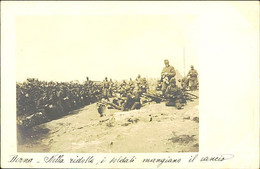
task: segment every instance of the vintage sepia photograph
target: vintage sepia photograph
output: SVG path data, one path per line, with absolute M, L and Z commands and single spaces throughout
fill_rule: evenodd
M 101 16 L 18 16 L 16 20 L 16 102 L 17 124 L 17 152 L 33 152 L 120 153 L 185 152 L 199 152 L 199 85 L 198 56 L 194 29 L 196 22 L 195 17 L 191 15 L 127 15 Z
M 259 61 L 259 1 L 192 1 L 186 2 L 174 1 L 14 1 L 2 1 L 1 6 L 1 168 L 144 168 L 148 169 L 157 168 L 185 169 L 192 168 L 209 168 L 230 169 L 243 168 L 254 169 L 259 168 Z

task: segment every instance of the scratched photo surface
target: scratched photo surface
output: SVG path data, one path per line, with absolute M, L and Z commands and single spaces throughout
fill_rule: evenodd
M 194 15 L 156 15 L 152 14 L 146 15 L 119 15 L 63 16 L 16 16 L 16 52 L 15 56 L 16 66 L 16 102 L 17 124 L 17 152 L 105 153 L 140 153 L 163 152 L 199 152 L 199 76 L 196 28 L 198 21 Z

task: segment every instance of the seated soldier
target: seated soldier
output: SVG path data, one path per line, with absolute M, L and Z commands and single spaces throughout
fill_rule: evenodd
M 161 80 L 158 80 L 156 86 L 156 91 L 160 91 L 162 89 L 162 85 Z
M 176 81 L 173 77 L 170 81 L 170 83 L 166 90 L 165 94 L 166 96 L 166 97 L 170 100 L 166 102 L 166 106 L 176 106 L 177 109 L 181 109 L 183 105 L 183 104 L 185 101 L 182 91 L 176 84 Z
M 182 90 L 186 91 L 188 87 L 189 83 L 189 78 L 187 77 L 185 77 L 182 79 L 177 80 L 181 83 Z
M 96 104 L 98 109 L 98 114 L 99 112 L 101 118 L 102 117 L 104 116 L 105 109 L 106 111 L 106 106 L 104 102 L 105 101 L 104 97 L 101 101 Z
M 125 102 L 122 107 L 122 110 L 125 111 L 137 109 L 140 109 L 141 107 L 140 99 L 140 95 L 136 92 L 132 95 L 128 94 L 127 96 L 127 100 Z

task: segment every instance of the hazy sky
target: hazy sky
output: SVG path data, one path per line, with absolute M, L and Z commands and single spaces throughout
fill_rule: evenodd
M 146 77 L 159 77 L 162 69 L 164 65 L 163 60 L 167 58 L 174 67 L 183 73 L 184 61 L 184 46 L 186 57 L 186 69 L 188 69 L 190 64 L 195 64 L 195 69 L 198 64 L 196 46 L 194 42 L 193 32 L 194 26 L 194 16 L 190 15 L 129 15 L 99 16 L 95 15 L 93 16 L 25 16 L 17 17 L 16 28 L 17 49 L 16 52 L 17 80 L 23 80 L 29 77 L 34 77 L 47 80 L 63 80 L 67 81 L 74 80 L 82 80 L 87 76 L 94 80 L 101 80 L 106 76 L 116 79 L 134 78 L 139 74 Z
M 87 75 L 91 80 L 103 80 L 105 76 L 116 80 L 134 78 L 139 74 L 145 77 L 160 77 L 160 72 L 164 66 L 163 59 L 169 59 L 171 65 L 178 69 L 182 75 L 189 70 L 192 63 L 195 67 L 195 69 L 199 69 L 199 55 L 204 53 L 209 50 L 210 55 L 219 51 L 217 47 L 213 49 L 207 48 L 208 44 L 202 44 L 208 39 L 210 43 L 214 41 L 210 36 L 222 37 L 227 30 L 235 30 L 239 36 L 245 29 L 243 25 L 249 25 L 245 28 L 251 31 L 252 27 L 257 27 L 254 20 L 249 24 L 250 19 L 246 20 L 242 17 L 252 18 L 250 12 L 245 10 L 243 3 L 236 3 L 229 5 L 225 5 L 210 3 L 174 3 L 168 2 L 148 5 L 141 3 L 132 3 L 128 2 L 122 3 L 83 3 L 81 4 L 65 4 L 61 9 L 62 13 L 50 14 L 55 12 L 57 7 L 52 9 L 50 4 L 46 3 L 45 8 L 37 8 L 37 6 L 30 6 L 33 10 L 32 14 L 22 15 L 16 17 L 16 47 L 15 51 L 16 61 L 16 77 L 17 81 L 22 81 L 29 77 L 34 77 L 43 80 L 50 80 L 67 81 L 76 80 L 83 81 Z M 184 47 L 185 49 L 185 71 L 184 68 Z M 220 8 L 223 13 L 221 16 L 219 13 Z M 77 7 L 78 10 L 73 10 L 73 6 Z M 220 39 L 220 43 L 224 41 L 224 39 Z M 236 10 L 241 10 L 238 14 Z M 76 13 L 79 11 L 83 13 Z

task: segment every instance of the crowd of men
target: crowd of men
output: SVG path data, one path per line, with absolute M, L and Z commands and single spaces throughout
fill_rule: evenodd
M 194 67 L 195 66 L 191 66 L 191 70 L 188 72 L 187 76 L 182 79 L 177 80 L 181 83 L 181 87 L 178 87 L 176 83 L 176 77 L 175 79 L 176 72 L 173 66 L 170 65 L 168 60 L 164 61 L 165 66 L 161 73 L 161 78 L 158 82 L 156 89 L 162 93 L 156 94 L 147 94 L 147 89 L 149 89 L 148 85 L 147 80 L 139 75 L 134 82 L 131 78 L 127 84 L 125 80 L 120 86 L 112 82 L 112 80 L 108 81 L 107 76 L 103 82 L 103 92 L 102 96 L 103 96 L 101 101 L 97 103 L 99 115 L 102 117 L 106 106 L 108 105 L 112 108 L 115 108 L 124 111 L 136 109 L 140 109 L 143 104 L 148 101 L 146 100 L 152 101 L 159 102 L 163 100 L 166 101 L 166 106 L 174 106 L 178 109 L 181 109 L 188 99 L 192 96 L 196 96 L 192 94 L 188 95 L 187 90 L 194 91 L 192 90 L 197 90 L 198 84 L 198 74 Z M 108 99 L 112 97 L 112 101 Z
M 166 100 L 166 106 L 175 106 L 179 109 L 183 106 L 187 99 L 184 93 L 187 90 L 197 90 L 198 84 L 198 74 L 193 65 L 185 78 L 177 80 L 181 83 L 181 88 L 176 85 L 176 77 L 175 79 L 176 72 L 173 66 L 170 65 L 168 60 L 164 61 L 165 66 L 161 73 L 161 78 L 156 88 L 161 92 L 159 95 L 149 95 L 148 90 L 150 89 L 146 78 L 142 78 L 139 74 L 135 80 L 129 79 L 128 81 L 124 80 L 120 82 L 109 80 L 106 76 L 102 83 L 94 83 L 87 77 L 85 82 L 82 84 L 78 82 L 52 82 L 42 81 L 32 78 L 27 79 L 25 82 L 16 84 L 17 92 L 17 116 L 22 118 L 18 118 L 18 124 L 29 127 L 35 124 L 41 123 L 45 121 L 56 119 L 67 114 L 72 111 L 80 108 L 86 105 L 97 102 L 98 107 L 98 111 L 102 117 L 105 107 L 115 108 L 124 111 L 136 109 L 140 109 L 143 104 L 147 102 L 147 98 L 151 101 Z
M 130 79 L 127 83 L 125 79 L 120 83 L 116 82 L 114 83 L 110 78 L 110 81 L 108 81 L 107 76 L 104 80 L 102 84 L 102 96 L 103 96 L 101 101 L 97 103 L 98 109 L 99 114 L 100 112 L 100 116 L 103 116 L 104 110 L 104 106 L 105 108 L 108 104 L 111 108 L 115 108 L 124 111 L 130 110 L 137 109 L 141 108 L 141 96 L 144 92 L 145 94 L 149 88 L 146 78 L 142 78 L 139 74 L 135 80 Z
M 126 79 L 119 83 L 120 82 L 113 82 L 111 78 L 109 82 L 107 76 L 102 83 L 102 93 L 103 98 L 109 100 L 108 98 L 111 97 L 119 96 L 121 97 L 125 97 L 129 94 L 133 94 L 135 91 L 136 90 L 142 90 L 142 92 L 146 92 L 146 91 L 148 88 L 148 84 L 146 78 L 141 78 L 141 75 L 138 75 L 138 76 L 134 82 L 130 77 L 130 79 L 127 83 Z
M 101 87 L 91 81 L 87 78 L 85 82 L 81 84 L 77 82 L 56 82 L 52 81 L 48 82 L 39 80 L 34 78 L 28 78 L 25 82 L 16 84 L 16 91 L 17 96 L 16 98 L 17 104 L 17 108 L 18 124 L 27 127 L 31 126 L 34 123 L 39 123 L 41 122 L 36 122 L 38 118 L 40 121 L 56 119 L 67 114 L 71 111 L 92 103 L 96 102 L 101 99 L 102 95 Z M 22 118 L 24 120 L 18 120 Z
M 104 82 L 93 82 L 87 77 L 86 81 L 82 84 L 78 82 L 56 82 L 52 81 L 48 82 L 39 80 L 34 78 L 28 78 L 25 82 L 21 83 L 16 83 L 16 93 L 18 125 L 24 127 L 30 127 L 34 125 L 39 124 L 51 120 L 59 118 L 67 114 L 72 111 L 80 108 L 86 105 L 97 102 L 103 99 L 109 100 L 109 98 L 114 97 L 118 98 L 123 97 L 129 97 L 135 92 L 136 86 L 141 90 L 141 92 L 146 92 L 148 85 L 147 80 L 139 75 L 136 79 L 136 84 L 131 78 L 127 83 L 125 79 L 122 82 L 112 81 L 112 79 L 105 78 Z
M 198 84 L 198 74 L 193 65 L 192 64 L 191 69 L 188 73 L 187 76 L 182 79 L 178 79 L 179 82 L 181 82 L 181 87 L 178 87 L 176 83 L 176 77 L 175 79 L 176 72 L 173 66 L 170 65 L 168 60 L 164 60 L 165 67 L 163 69 L 161 73 L 161 78 L 158 82 L 156 90 L 161 91 L 161 94 L 149 95 L 151 94 L 146 94 L 149 87 L 147 82 L 145 78 L 141 78 L 139 74 L 135 81 L 130 80 L 129 83 L 124 82 L 119 86 L 113 84 L 112 80 L 108 81 L 107 76 L 103 82 L 103 100 L 97 104 L 98 106 L 98 111 L 100 114 L 100 116 L 103 116 L 105 106 L 108 105 L 114 108 L 124 111 L 136 109 L 139 109 L 145 101 L 143 99 L 149 97 L 149 101 L 159 102 L 163 100 L 166 101 L 166 106 L 174 106 L 178 109 L 181 109 L 183 107 L 187 100 L 191 98 L 191 96 L 196 97 L 196 96 L 186 92 L 188 90 L 192 91 L 197 90 Z M 115 97 L 114 93 L 118 93 L 117 97 Z M 112 101 L 108 100 L 112 97 Z

